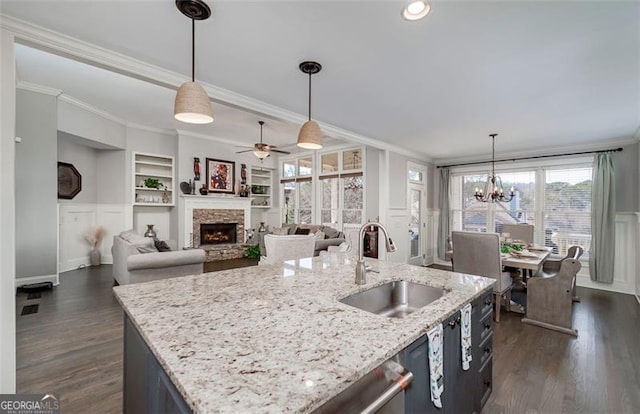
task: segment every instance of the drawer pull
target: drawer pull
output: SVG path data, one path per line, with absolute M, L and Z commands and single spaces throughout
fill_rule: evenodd
M 485 330 L 487 330 L 491 329 L 492 325 L 491 327 L 491 323 L 485 323 L 484 326 Z
M 492 300 L 490 299 L 486 299 L 484 302 L 486 306 L 488 306 L 492 304 Z
M 487 387 L 491 387 L 491 381 L 489 380 L 485 380 L 484 383 L 485 386 Z
M 485 355 L 486 354 L 490 354 L 491 353 L 491 349 L 490 347 L 486 347 L 484 350 Z

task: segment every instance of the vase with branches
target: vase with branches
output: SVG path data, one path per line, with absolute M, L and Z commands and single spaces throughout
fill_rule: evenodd
M 90 257 L 90 264 L 93 266 L 97 266 L 101 264 L 101 257 L 100 253 L 99 248 L 100 243 L 106 232 L 105 228 L 101 226 L 93 226 L 86 230 L 84 234 L 84 238 L 91 248 Z

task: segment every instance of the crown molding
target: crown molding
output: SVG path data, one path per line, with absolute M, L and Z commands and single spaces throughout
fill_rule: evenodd
M 22 81 L 18 81 L 17 86 L 16 84 L 17 89 L 48 95 L 59 97 L 63 92 L 62 90 L 48 87 L 33 83 L 26 82 Z
M 633 144 L 637 142 L 635 137 L 620 139 L 599 141 L 588 144 L 576 144 L 569 146 L 559 146 L 547 147 L 541 150 L 534 150 L 505 153 L 499 153 L 495 155 L 496 160 L 508 160 L 512 158 L 526 157 L 530 156 L 551 155 L 555 153 L 570 153 L 588 151 L 597 151 L 610 148 Z M 435 166 L 462 163 L 483 161 L 492 162 L 486 157 L 490 157 L 490 153 L 471 157 L 466 157 L 435 159 Z
M 212 135 L 208 135 L 189 131 L 180 129 L 177 129 L 178 136 L 186 136 L 213 141 L 224 144 L 234 146 L 238 146 L 238 141 L 226 138 L 223 138 Z
M 63 56 L 95 66 L 164 87 L 176 90 L 188 77 L 147 63 L 142 61 L 36 25 L 8 15 L 0 14 L 0 27 L 14 34 L 16 42 Z M 307 116 L 300 114 L 212 85 L 200 82 L 212 101 L 254 113 L 301 125 L 307 120 Z M 433 161 L 428 155 L 364 136 L 318 120 L 319 125 L 326 135 L 352 142 L 357 143 L 423 160 L 429 162 Z
M 174 129 L 166 129 L 153 127 L 131 122 L 126 123 L 126 127 L 129 128 L 146 131 L 168 136 L 175 137 L 177 136 L 177 131 Z
M 81 100 L 66 94 L 62 93 L 58 98 L 59 100 L 77 107 L 86 111 L 94 114 L 103 118 L 117 123 L 123 126 L 127 126 L 127 121 L 111 114 L 103 110 L 85 102 Z

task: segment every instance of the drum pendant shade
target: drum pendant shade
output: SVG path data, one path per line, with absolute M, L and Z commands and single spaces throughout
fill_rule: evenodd
M 179 88 L 176 95 L 174 107 L 174 116 L 177 120 L 188 123 L 199 124 L 204 124 L 214 122 L 212 107 L 207 94 L 203 87 L 198 82 L 186 81 Z

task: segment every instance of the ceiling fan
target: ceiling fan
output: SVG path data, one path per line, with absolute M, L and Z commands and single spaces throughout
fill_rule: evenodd
M 290 154 L 290 152 L 276 149 L 276 146 L 271 145 L 263 143 L 262 134 L 263 136 L 263 129 L 264 121 L 258 121 L 260 128 L 260 142 L 255 144 L 254 145 L 253 149 L 239 151 L 236 153 L 243 153 L 253 151 L 254 155 L 261 160 L 263 160 L 270 156 L 270 153 L 273 152 L 284 154 Z

